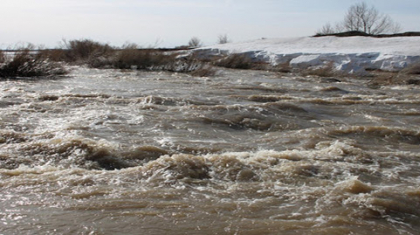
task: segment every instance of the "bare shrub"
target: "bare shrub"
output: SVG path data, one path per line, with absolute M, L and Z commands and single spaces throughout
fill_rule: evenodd
M 57 62 L 62 61 L 66 61 L 66 51 L 62 49 L 48 49 L 44 50 L 40 50 L 39 53 L 41 56 L 46 57 L 50 60 L 53 61 Z
M 225 34 L 223 35 L 219 35 L 218 42 L 220 44 L 225 44 L 229 43 L 229 40 L 227 35 Z
M 192 48 L 197 48 L 202 46 L 202 43 L 200 39 L 196 37 L 193 37 L 193 39 L 192 37 L 188 43 L 188 46 Z
M 201 59 L 198 53 L 192 53 L 186 56 L 177 57 L 174 64 L 173 62 L 172 64 L 172 68 L 168 68 L 170 72 L 171 71 L 176 72 L 191 73 L 195 71 L 199 70 L 205 67 L 207 63 L 207 62 Z
M 74 62 L 89 63 L 90 60 L 99 58 L 100 57 L 106 57 L 112 55 L 114 52 L 114 48 L 108 45 L 109 44 L 104 44 L 86 39 L 81 40 L 72 40 L 68 42 L 64 40 L 64 48 L 66 51 L 65 59 L 69 62 Z
M 106 67 L 111 65 L 113 58 L 115 54 L 115 49 L 107 44 L 104 44 L 86 39 L 81 40 L 73 40 L 69 41 L 63 40 L 63 43 L 60 48 L 54 49 L 40 50 L 39 54 L 45 57 L 47 57 L 52 61 L 58 61 L 79 64 L 87 64 L 89 67 L 100 68 Z
M 149 67 L 152 63 L 152 59 L 151 58 L 152 56 L 150 51 L 139 51 L 138 49 L 134 48 L 124 48 L 124 49 L 120 51 L 117 53 L 114 65 L 116 68 L 123 69 L 144 69 Z
M 15 55 L 10 58 L 6 58 L 4 63 L 0 68 L 0 77 L 6 78 L 25 77 L 36 77 L 47 76 L 62 75 L 67 73 L 63 66 L 59 63 L 51 61 L 44 54 L 33 51 L 32 45 L 27 47 L 16 50 Z
M 219 66 L 220 67 L 230 68 L 237 69 L 251 69 L 253 68 L 255 64 L 253 63 L 252 59 L 247 56 L 243 54 L 232 54 L 216 62 L 215 65 Z
M 158 50 L 150 49 L 138 49 L 134 47 L 127 47 L 118 52 L 115 59 L 114 66 L 115 68 L 124 69 L 154 70 L 161 70 L 170 69 L 173 65 L 171 64 L 175 63 L 176 56 L 173 54 L 166 54 Z
M 338 33 L 344 31 L 343 27 L 340 23 L 336 23 L 334 26 L 330 23 L 327 23 L 320 29 L 315 33 L 318 35 L 328 35 Z

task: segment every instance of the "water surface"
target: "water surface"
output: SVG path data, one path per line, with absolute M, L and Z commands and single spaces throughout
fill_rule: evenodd
M 205 78 L 192 77 L 186 74 L 86 69 L 77 67 L 68 77 L 52 80 L 0 81 L 0 234 L 282 234 L 417 234 L 420 228 L 420 90 L 418 86 L 386 86 L 374 89 L 368 85 L 369 78 L 329 78 L 303 77 L 260 71 L 222 70 L 217 77 Z

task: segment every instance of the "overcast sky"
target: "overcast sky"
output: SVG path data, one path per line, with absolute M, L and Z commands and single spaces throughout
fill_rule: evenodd
M 28 42 L 49 47 L 57 47 L 62 39 L 90 39 L 119 46 L 127 42 L 136 43 L 144 47 L 150 46 L 169 47 L 187 44 L 190 38 L 194 36 L 199 38 L 207 45 L 216 44 L 219 35 L 226 34 L 233 41 L 243 41 L 261 38 L 308 36 L 312 35 L 327 22 L 333 23 L 342 20 L 345 13 L 352 4 L 360 2 L 356 0 L 202 0 L 1 0 L 0 9 L 0 47 L 4 48 L 18 43 Z M 367 0 L 368 5 L 373 5 L 381 12 L 386 13 L 402 25 L 404 31 L 420 31 L 420 0 Z

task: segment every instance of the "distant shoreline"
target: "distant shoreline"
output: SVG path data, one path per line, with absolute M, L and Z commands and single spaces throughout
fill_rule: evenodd
M 382 38 L 401 37 L 407 37 L 420 36 L 420 32 L 408 32 L 392 34 L 380 34 L 378 35 L 370 34 L 358 31 L 348 31 L 350 32 L 345 32 L 330 34 L 319 34 L 312 36 L 315 37 L 324 37 L 328 36 L 345 37 L 363 36 L 366 37 Z
M 154 51 L 165 52 L 178 51 L 191 50 L 194 48 L 140 48 L 135 50 L 142 51 Z M 52 51 L 69 51 L 69 49 L 63 49 L 57 48 L 51 49 L 45 48 L 47 49 L 37 49 L 29 50 L 27 51 L 33 52 Z M 0 49 L 0 51 L 8 53 L 12 53 L 19 52 L 23 50 L 28 50 L 26 49 Z M 122 51 L 125 49 L 113 49 L 116 51 Z

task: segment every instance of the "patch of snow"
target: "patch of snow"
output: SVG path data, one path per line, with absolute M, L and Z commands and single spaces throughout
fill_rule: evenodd
M 383 38 L 361 37 L 306 37 L 274 39 L 264 39 L 246 42 L 224 44 L 201 48 L 196 50 L 202 57 L 222 55 L 237 53 L 244 54 L 255 61 L 266 62 L 274 65 L 288 63 L 293 67 L 303 69 L 307 68 L 324 66 L 332 63 L 333 67 L 337 70 L 349 73 L 365 73 L 367 69 L 379 69 L 389 71 L 398 71 L 413 63 L 420 62 L 420 37 L 403 37 Z

